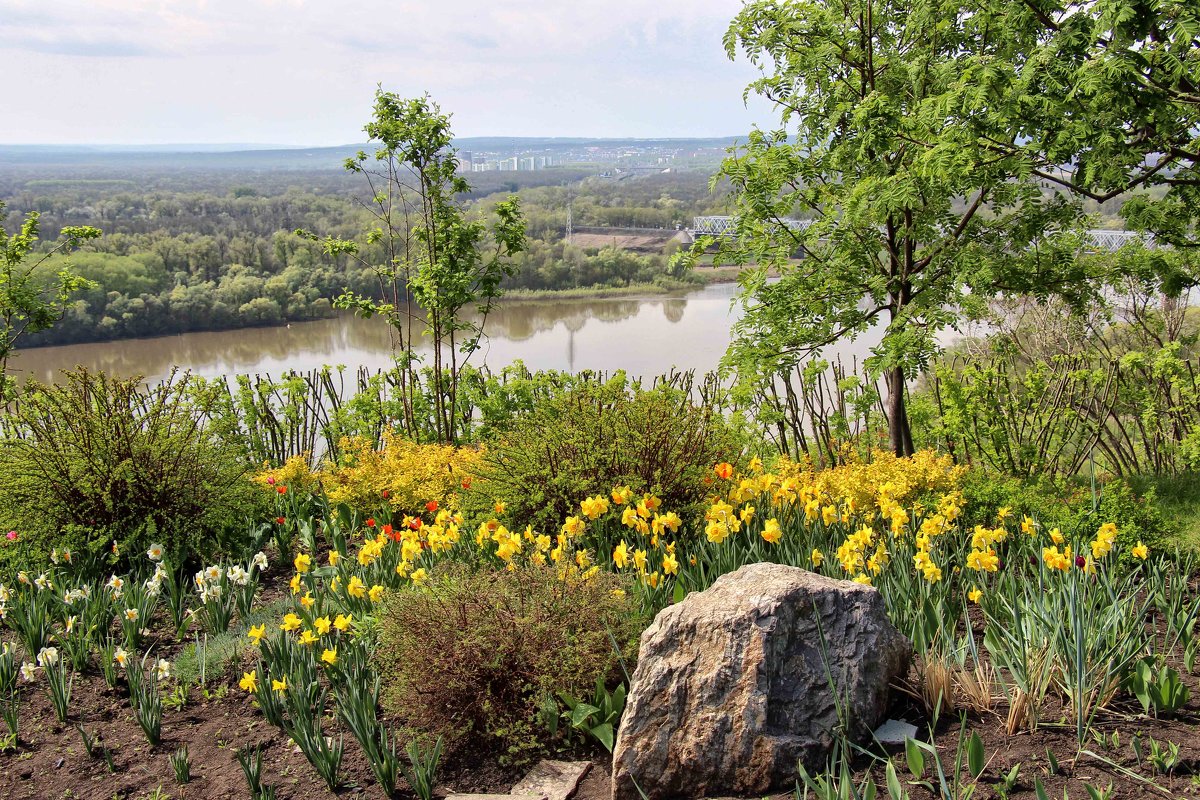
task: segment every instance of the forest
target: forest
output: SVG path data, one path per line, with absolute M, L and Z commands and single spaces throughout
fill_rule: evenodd
M 104 235 L 69 257 L 70 266 L 92 286 L 73 295 L 60 324 L 22 338 L 23 347 L 269 325 L 333 316 L 332 299 L 346 290 L 369 296 L 379 294 L 374 268 L 384 257 L 381 250 L 365 244 L 359 261 L 324 256 L 320 244 L 295 235 L 297 228 L 348 240 L 363 239 L 371 218 L 364 206 L 371 193 L 364 181 L 341 170 L 223 169 L 106 166 L 103 162 L 69 167 L 6 167 L 0 175 L 0 202 L 7 204 L 7 228 L 30 212 L 38 212 L 43 231 L 87 225 L 102 229 Z M 502 289 L 537 291 L 646 284 L 679 285 L 668 273 L 668 254 L 575 246 L 565 239 L 569 207 L 573 226 L 675 228 L 688 224 L 694 215 L 725 212 L 723 191 L 710 191 L 707 171 L 676 171 L 614 179 L 595 175 L 595 170 L 564 167 L 531 172 L 489 172 L 470 175 L 471 190 L 459 196 L 471 212 L 485 213 L 514 192 L 519 198 L 528 236 L 526 249 L 516 257 L 517 273 L 505 279 Z M 66 264 L 66 256 L 50 258 L 40 268 L 47 281 Z

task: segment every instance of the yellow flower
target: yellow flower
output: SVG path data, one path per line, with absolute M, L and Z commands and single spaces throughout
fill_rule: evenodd
M 780 540 L 782 536 L 781 528 L 777 519 L 772 517 L 766 520 L 761 535 L 764 540 L 771 544 L 777 544 Z
M 427 580 L 427 571 L 423 568 L 419 568 L 412 573 L 411 577 L 412 583 L 419 585 L 423 583 Z
M 1055 527 L 1049 532 L 1049 536 L 1052 542 L 1056 545 L 1061 545 L 1065 542 L 1065 538 L 1059 528 Z
M 331 620 L 326 615 L 315 619 L 313 623 L 318 634 L 322 636 L 328 634 L 331 628 L 332 624 Z
M 256 646 L 261 644 L 261 640 L 264 638 L 266 633 L 265 624 L 259 624 L 261 625 L 251 627 L 248 632 L 248 636 Z
M 864 574 L 860 574 L 853 577 L 853 582 L 869 586 L 873 585 L 872 584 L 872 580 L 868 575 Z
M 336 567 L 338 562 L 340 558 L 340 553 L 336 550 L 331 550 L 328 555 L 328 562 L 330 567 Z
M 330 665 L 335 665 L 337 661 L 337 651 L 335 647 L 331 649 L 325 649 L 321 657 L 321 661 Z
M 1059 570 L 1064 572 L 1069 570 L 1073 562 L 1070 546 L 1067 546 L 1061 554 L 1057 547 L 1043 548 L 1043 560 L 1048 568 Z
M 586 528 L 586 524 L 580 517 L 574 516 L 569 516 L 561 527 L 562 533 L 570 537 L 576 537 L 582 534 Z
M 295 631 L 301 626 L 302 620 L 294 613 L 290 612 L 284 616 L 283 621 L 280 626 L 280 629 L 286 631 Z
M 1131 554 L 1138 559 L 1144 560 L 1148 558 L 1149 552 L 1148 548 L 1139 540 L 1136 546 L 1131 549 Z
M 973 602 L 977 604 L 979 603 L 983 595 L 983 593 L 979 588 L 975 587 L 968 593 L 968 598 Z
M 352 575 L 349 580 L 347 587 L 347 594 L 351 597 L 358 599 L 365 597 L 367 593 L 367 588 L 360 578 L 356 575 Z
M 1035 524 L 1032 518 L 1028 516 L 1024 516 L 1020 526 L 1021 532 L 1033 536 L 1036 532 Z
M 504 515 L 506 508 L 506 503 L 503 501 L 497 501 L 494 505 L 494 510 L 497 515 Z
M 341 632 L 347 631 L 352 621 L 352 616 L 348 615 L 338 614 L 333 622 L 333 627 Z
M 310 645 L 318 641 L 318 639 L 314 634 L 312 630 L 305 628 L 299 638 L 299 642 L 304 645 Z
M 299 573 L 293 575 L 289 582 L 289 586 L 291 590 L 292 594 L 298 594 L 301 587 L 301 578 Z
M 627 485 L 612 489 L 611 494 L 613 503 L 620 505 L 625 505 L 633 498 L 633 490 Z
M 613 554 L 613 562 L 617 569 L 624 569 L 628 561 L 628 546 L 623 538 L 614 549 Z
M 997 520 L 1002 521 L 1006 519 L 1011 513 L 1011 507 L 1002 507 L 997 510 Z
M 373 603 L 377 603 L 383 598 L 384 588 L 382 585 L 373 585 L 368 592 L 369 599 Z
M 287 690 L 287 681 L 285 676 L 282 680 L 276 680 L 272 679 L 272 688 L 273 690 L 282 694 Z
M 827 505 L 822 510 L 822 520 L 824 525 L 828 526 L 839 520 L 840 516 L 837 509 L 834 505 Z
M 299 573 L 307 573 L 311 568 L 311 557 L 305 553 L 300 553 L 295 557 L 294 562 L 295 569 Z
M 633 559 L 635 567 L 639 572 L 643 572 L 646 570 L 647 562 L 647 554 L 645 550 L 641 549 L 637 549 L 634 553 Z
M 671 575 L 678 574 L 678 560 L 671 554 L 664 555 L 662 563 L 663 573 L 667 575 Z
M 304 596 L 300 598 L 300 603 L 305 609 L 309 609 L 315 604 L 315 600 L 312 596 L 311 592 L 306 592 Z
M 597 495 L 586 499 L 581 503 L 581 512 L 590 519 L 594 520 L 609 510 L 609 504 L 607 499 L 601 495 Z
M 253 671 L 243 673 L 243 677 L 239 682 L 239 687 L 245 691 L 252 693 L 257 690 L 257 681 L 256 670 L 251 670 Z
M 818 549 L 813 549 L 810 558 L 811 562 L 814 567 L 819 567 L 822 563 L 824 559 L 823 553 Z
M 981 571 L 996 572 L 999 567 L 999 559 L 995 551 L 991 549 L 985 550 L 973 550 L 968 556 L 966 563 L 971 570 Z

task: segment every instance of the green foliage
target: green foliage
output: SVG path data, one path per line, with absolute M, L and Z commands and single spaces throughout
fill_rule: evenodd
M 566 693 L 560 693 L 559 696 L 567 710 L 560 715 L 575 730 L 588 735 L 600 742 L 608 752 L 612 752 L 614 746 L 617 727 L 625 705 L 627 691 L 624 682 L 611 692 L 607 688 L 599 678 L 590 703 Z
M 444 739 L 439 736 L 432 747 L 428 751 L 424 751 L 418 740 L 414 739 L 406 746 L 406 754 L 409 760 L 410 768 L 404 770 L 405 777 L 413 791 L 420 800 L 433 800 L 433 789 L 436 784 L 436 775 L 439 767 L 444 745 Z
M 46 253 L 35 250 L 39 235 L 39 213 L 29 212 L 17 233 L 10 234 L 0 225 L 0 398 L 4 395 L 6 387 L 5 378 L 7 363 L 18 339 L 25 333 L 34 333 L 49 328 L 63 317 L 72 294 L 93 285 L 64 264 L 48 282 L 39 281 L 38 269 L 53 255 L 75 251 L 84 243 L 102 235 L 99 229 L 83 226 L 70 226 L 62 229 L 59 240 Z M 0 201 L 0 223 L 5 219 L 5 203 Z
M 1190 689 L 1181 681 L 1179 673 L 1171 667 L 1158 664 L 1154 657 L 1146 657 L 1137 662 L 1125 680 L 1124 688 L 1138 699 L 1146 713 L 1171 715 L 1185 706 L 1190 697 Z
M 420 336 L 432 342 L 432 393 L 436 442 L 456 443 L 459 435 L 458 385 L 463 364 L 480 348 L 484 322 L 501 293 L 500 282 L 515 272 L 513 257 L 525 248 L 525 224 L 515 195 L 494 205 L 495 222 L 490 229 L 482 220 L 467 218 L 460 196 L 471 189 L 459 172 L 448 118 L 428 97 L 407 100 L 381 90 L 376 93 L 373 120 L 364 128 L 371 140 L 381 142 L 372 166 L 365 151 L 346 161 L 346 169 L 366 177 L 374 195 L 368 207 L 373 217 L 365 242 L 385 248 L 385 263 L 375 269 L 382 301 L 347 288 L 335 301 L 335 307 L 352 310 L 363 317 L 382 316 L 392 326 L 393 350 L 402 373 L 401 392 L 407 406 L 415 402 L 414 364 L 421 360 L 415 349 Z M 357 242 L 329 236 L 323 239 L 301 229 L 296 232 L 309 241 L 320 242 L 326 256 L 362 258 Z M 462 314 L 469 306 L 478 312 L 478 318 Z M 415 429 L 405 432 L 415 440 Z
M 543 532 L 554 533 L 565 517 L 578 513 L 580 499 L 597 494 L 606 496 L 615 487 L 628 484 L 635 493 L 654 492 L 663 502 L 663 506 L 682 515 L 697 508 L 711 490 L 710 481 L 714 463 L 738 460 L 744 444 L 730 423 L 711 407 L 693 403 L 683 389 L 662 385 L 648 390 L 627 382 L 622 372 L 605 383 L 584 382 L 540 399 L 528 414 L 519 417 L 486 448 L 475 489 L 462 497 L 467 513 L 487 514 L 493 500 L 505 501 L 510 516 Z
M 952 0 L 830 2 L 815 0 L 782 4 L 766 0 L 746 4 L 726 32 L 725 45 L 731 59 L 741 49 L 764 74 L 747 89 L 773 102 L 781 118 L 777 131 L 752 130 L 743 148 L 725 162 L 720 173 L 733 187 L 736 235 L 721 240 L 721 259 L 757 265 L 742 280 L 743 315 L 726 361 L 747 383 L 758 386 L 790 371 L 814 351 L 882 324 L 887 328 L 866 364 L 873 374 L 887 376 L 890 438 L 897 455 L 914 452 L 904 400 L 905 381 L 927 366 L 939 349 L 937 335 L 966 313 L 974 313 L 1001 288 L 1045 294 L 1062 287 L 1076 293 L 1087 288 L 1086 275 L 1072 256 L 1078 240 L 1047 235 L 1073 223 L 1078 209 L 1061 197 L 1045 197 L 1018 154 L 998 155 L 992 140 L 1015 147 L 1018 135 L 1005 124 L 1026 99 L 1006 88 L 1006 63 L 989 48 L 990 29 Z M 991 61 L 975 64 L 971 55 L 983 48 Z M 692 251 L 693 259 L 712 243 L 702 239 Z M 786 224 L 803 215 L 806 226 Z
M 66 374 L 63 384 L 48 386 L 33 383 L 24 389 L 0 430 L 0 527 L 19 531 L 19 546 L 2 550 L 8 564 L 44 562 L 53 547 L 114 562 L 141 558 L 152 542 L 164 545 L 172 563 L 178 564 L 211 546 L 221 532 L 232 529 L 242 532 L 245 518 L 257 515 L 262 494 L 250 484 L 240 448 L 215 436 L 203 423 L 207 408 L 203 398 L 187 399 L 182 380 L 145 391 L 138 379 L 114 379 L 82 370 Z
M 427 584 L 393 593 L 380 620 L 380 642 L 376 657 L 380 674 L 388 676 L 383 699 L 386 708 L 414 729 L 429 735 L 444 735 L 449 746 L 459 745 L 469 732 L 473 743 L 498 750 L 503 761 L 520 764 L 544 749 L 539 720 L 544 699 L 560 692 L 578 696 L 601 682 L 615 682 L 621 672 L 613 638 L 625 653 L 633 653 L 644 622 L 625 597 L 613 595 L 621 582 L 605 572 L 590 579 L 562 582 L 552 568 L 529 567 L 511 571 L 469 573 L 459 569 L 437 573 Z
M 973 17 L 989 32 L 994 49 L 980 47 L 968 57 L 969 75 L 993 75 L 994 80 L 971 87 L 974 92 L 1009 93 L 1022 99 L 1021 111 L 1007 120 L 1016 138 L 990 143 L 1000 156 L 1019 152 L 1035 177 L 1099 202 L 1122 197 L 1121 213 L 1130 228 L 1149 231 L 1163 241 L 1178 245 L 1196 244 L 1200 199 L 1200 106 L 1197 102 L 1197 77 L 1200 73 L 1200 48 L 1196 47 L 1200 10 L 1192 0 L 1170 0 L 1149 4 L 1110 0 L 1088 3 L 1017 3 L 1006 0 L 987 0 L 969 5 Z M 996 51 L 1008 57 L 997 65 Z
M 977 524 L 992 525 L 1000 508 L 1019 510 L 1033 518 L 1046 530 L 1058 527 L 1067 536 L 1078 530 L 1090 537 L 1102 523 L 1113 522 L 1118 526 L 1116 551 L 1124 554 L 1140 540 L 1152 548 L 1162 547 L 1169 539 L 1169 528 L 1156 503 L 1153 489 L 1139 496 L 1126 481 L 1116 478 L 1097 484 L 1095 489 L 1079 480 L 1026 480 L 1005 477 L 983 469 L 971 469 L 963 477 L 963 492 L 966 499 L 964 524 L 970 526 Z

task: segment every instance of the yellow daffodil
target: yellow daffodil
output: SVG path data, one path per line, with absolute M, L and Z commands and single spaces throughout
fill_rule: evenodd
M 377 603 L 382 599 L 384 592 L 384 586 L 376 584 L 371 587 L 368 592 L 368 597 L 372 603 Z
M 248 632 L 248 636 L 256 646 L 260 645 L 262 640 L 266 634 L 265 624 L 259 624 L 261 625 L 251 627 Z
M 337 652 L 336 648 L 328 648 L 330 649 L 325 649 L 321 656 L 321 661 L 329 665 L 335 665 L 337 662 Z
M 296 630 L 302 625 L 302 620 L 294 613 L 289 612 L 284 617 L 279 629 L 290 632 Z
M 1143 542 L 1139 540 L 1136 546 L 1130 551 L 1133 556 L 1141 560 L 1148 559 L 1149 551 L 1147 547 Z
M 256 669 L 249 672 L 244 672 L 242 678 L 239 682 L 239 687 L 245 691 L 251 693 L 255 692 L 257 689 L 257 682 Z
M 315 618 L 313 624 L 315 629 L 318 634 L 323 636 L 329 633 L 332 626 L 332 621 L 326 616 Z
M 288 686 L 286 676 L 279 680 L 272 679 L 272 689 L 277 692 L 282 694 L 282 693 L 286 692 Z
M 614 565 L 618 569 L 625 569 L 628 562 L 628 545 L 623 538 L 614 549 L 612 556 Z
M 311 629 L 305 628 L 302 632 L 299 638 L 299 642 L 303 645 L 311 645 L 318 641 L 318 639 Z
M 340 632 L 346 632 L 349 628 L 352 622 L 352 616 L 348 615 L 338 614 L 333 621 L 333 627 Z
M 311 568 L 311 557 L 305 553 L 299 553 L 294 560 L 294 565 L 297 573 L 307 573 Z
M 973 587 L 972 590 L 968 592 L 968 598 L 974 603 L 978 604 L 983 596 L 983 592 L 977 587 Z
M 761 535 L 764 540 L 772 545 L 776 544 L 781 540 L 782 532 L 779 522 L 776 518 L 768 518 L 765 523 Z

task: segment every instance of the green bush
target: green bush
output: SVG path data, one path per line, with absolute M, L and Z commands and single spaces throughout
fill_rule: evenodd
M 742 449 L 741 438 L 718 411 L 692 403 L 686 390 L 667 385 L 648 390 L 626 383 L 623 374 L 605 383 L 581 383 L 540 400 L 530 413 L 515 420 L 505 433 L 487 445 L 474 489 L 462 497 L 468 517 L 489 514 L 493 501 L 504 501 L 509 518 L 534 526 L 539 532 L 555 533 L 567 516 L 579 513 L 579 502 L 591 495 L 607 495 L 615 486 L 628 485 L 636 492 L 654 492 L 663 502 L 663 508 L 684 514 L 696 511 L 709 493 L 713 465 L 723 461 L 736 462 Z
M 975 467 L 967 472 L 962 482 L 965 501 L 964 524 L 969 529 L 976 524 L 994 525 L 998 509 L 1008 506 L 1015 515 L 1030 515 L 1046 529 L 1057 527 L 1069 535 L 1077 531 L 1091 537 L 1102 523 L 1113 522 L 1119 527 L 1115 550 L 1123 557 L 1127 557 L 1130 549 L 1140 540 L 1153 549 L 1168 545 L 1169 536 L 1166 525 L 1158 509 L 1153 488 L 1139 496 L 1124 479 L 1112 478 L 1096 485 L 1094 493 L 1090 484 L 1077 481 L 1026 480 L 1001 476 Z
M 561 691 L 574 696 L 590 695 L 599 679 L 611 686 L 622 680 L 621 656 L 631 671 L 638 636 L 647 621 L 622 594 L 618 577 L 602 572 L 586 580 L 560 581 L 554 569 L 546 567 L 472 573 L 460 568 L 435 574 L 426 584 L 393 594 L 379 620 L 378 672 L 385 677 L 384 706 L 417 733 L 444 736 L 452 748 L 470 732 L 470 742 L 491 744 L 505 763 L 522 763 L 546 749 L 549 732 L 539 720 L 539 711 L 546 699 Z
M 52 548 L 70 548 L 78 557 L 92 556 L 112 565 L 141 557 L 152 542 L 161 543 L 175 564 L 201 551 L 210 559 L 216 542 L 244 532 L 248 520 L 259 519 L 263 493 L 248 481 L 248 464 L 237 444 L 227 443 L 207 429 L 205 398 L 188 394 L 186 383 L 178 380 L 147 391 L 138 379 L 114 379 L 82 370 L 67 373 L 61 385 L 28 384 L 0 424 L 0 529 L 18 531 L 18 542 L 0 549 L 4 569 L 45 561 Z M 113 556 L 112 543 L 117 542 L 119 556 Z

